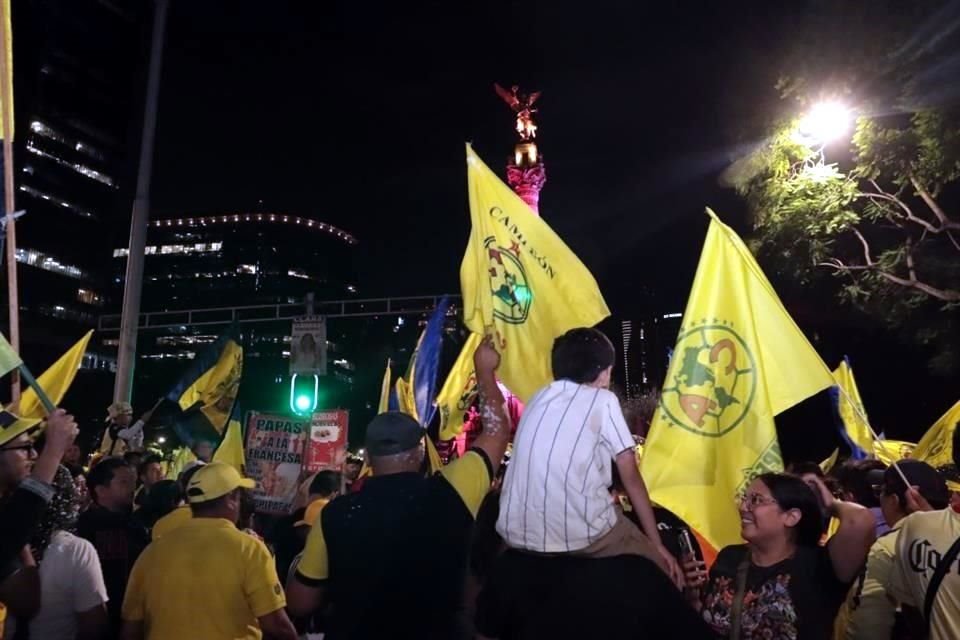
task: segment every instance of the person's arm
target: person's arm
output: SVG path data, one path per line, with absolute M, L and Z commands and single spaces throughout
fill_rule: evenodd
M 103 603 L 90 609 L 77 613 L 76 616 L 77 625 L 76 630 L 76 640 L 102 640 L 109 625 L 109 618 L 107 612 L 106 604 Z
M 21 618 L 27 620 L 35 616 L 41 605 L 41 593 L 39 576 L 37 566 L 29 546 L 25 545 L 20 552 L 20 558 L 21 568 L 0 583 L 0 601 L 8 607 L 8 616 Z
M 271 640 L 298 640 L 298 635 L 294 626 L 287 614 L 285 610 L 282 608 L 257 618 L 265 637 Z
M 66 451 L 72 444 L 78 433 L 78 428 L 73 416 L 68 414 L 62 409 L 57 409 L 46 418 L 47 426 L 45 432 L 45 443 L 43 451 L 34 463 L 31 478 L 48 485 L 52 484 L 55 474 Z
M 638 471 L 635 451 L 632 447 L 617 454 L 615 460 L 618 471 L 634 511 L 637 515 L 644 532 L 654 545 L 665 563 L 669 576 L 679 586 L 683 586 L 683 573 L 675 559 L 662 543 L 646 486 Z
M 505 453 L 511 433 L 511 423 L 504 398 L 496 381 L 495 373 L 500 363 L 500 356 L 493 344 L 492 338 L 486 337 L 478 346 L 474 354 L 474 360 L 479 396 L 480 418 L 483 430 L 471 447 L 484 451 L 491 466 L 491 481 L 496 475 Z
M 838 529 L 827 545 L 835 577 L 841 582 L 850 582 L 858 575 L 876 538 L 874 517 L 870 510 L 858 504 L 837 500 L 819 478 L 813 478 L 809 481 L 815 483 L 820 494 L 820 498 L 829 516 L 837 518 L 840 524 Z

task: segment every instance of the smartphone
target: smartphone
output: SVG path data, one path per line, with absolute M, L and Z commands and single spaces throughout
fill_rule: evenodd
M 678 535 L 678 539 L 682 558 L 690 557 L 691 558 L 695 558 L 695 552 L 688 529 L 682 528 Z

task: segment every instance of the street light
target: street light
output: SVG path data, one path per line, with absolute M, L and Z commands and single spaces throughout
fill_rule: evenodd
M 823 146 L 843 136 L 849 131 L 852 120 L 851 110 L 845 105 L 837 101 L 826 101 L 815 104 L 801 119 L 797 130 L 799 141 L 808 146 Z
M 166 437 L 164 436 L 160 436 L 157 438 L 157 442 L 160 444 L 164 444 L 166 441 Z

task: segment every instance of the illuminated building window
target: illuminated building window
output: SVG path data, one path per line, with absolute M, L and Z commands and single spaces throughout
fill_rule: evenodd
M 301 270 L 296 269 L 292 269 L 287 272 L 287 276 L 303 279 L 313 279 L 307 273 Z
M 55 273 L 78 279 L 82 279 L 86 278 L 86 273 L 78 267 L 61 263 L 54 257 L 32 249 L 18 248 L 16 251 L 16 260 L 18 262 L 32 266 Z
M 109 339 L 105 339 L 102 341 L 104 346 L 119 346 L 119 339 L 115 339 L 111 338 Z
M 41 314 L 61 319 L 76 321 L 85 324 L 94 324 L 94 319 L 93 314 L 76 310 L 72 308 L 61 305 L 41 305 L 37 308 Z
M 146 246 L 144 251 L 145 255 L 155 255 L 158 253 L 162 255 L 173 255 L 203 253 L 215 253 L 222 249 L 222 242 L 214 242 L 212 243 L 197 243 L 190 245 L 186 245 L 178 244 L 174 245 Z M 127 257 L 130 249 L 124 248 L 113 250 L 113 257 Z
M 154 220 L 150 224 L 155 227 L 188 227 L 247 222 L 265 222 L 303 226 L 308 228 L 326 232 L 337 237 L 352 246 L 358 243 L 355 237 L 344 231 L 326 223 L 300 217 L 278 214 L 245 213 L 214 216 L 206 216 L 161 220 Z
M 101 161 L 105 160 L 104 154 L 94 147 L 88 144 L 83 143 L 76 139 L 63 134 L 40 121 L 33 121 L 30 128 L 32 132 L 49 139 L 69 147 L 90 157 Z
M 108 186 L 112 187 L 116 186 L 113 178 L 105 174 L 90 168 L 85 165 L 79 163 L 75 163 L 43 150 L 28 142 L 26 146 L 27 151 L 39 156 L 53 161 L 62 166 L 69 168 L 78 173 Z
M 49 193 L 43 192 L 28 185 L 21 184 L 19 190 L 32 196 L 55 204 L 72 211 L 86 218 L 97 219 L 93 213 L 83 209 L 78 206 Z
M 246 274 L 251 274 L 255 275 L 258 271 L 257 267 L 256 265 L 242 264 L 237 267 L 237 273 Z
M 102 306 L 104 303 L 103 297 L 93 291 L 81 288 L 77 292 L 77 300 L 90 305 Z
M 186 345 L 209 344 L 213 343 L 217 339 L 217 335 L 197 335 L 195 336 L 161 336 L 156 339 L 156 344 L 160 346 L 181 346 Z

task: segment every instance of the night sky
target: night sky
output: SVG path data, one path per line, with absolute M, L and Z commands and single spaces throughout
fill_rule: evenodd
M 167 32 L 153 191 L 153 216 L 259 210 L 285 212 L 325 220 L 352 232 L 360 241 L 360 296 L 417 295 L 459 291 L 458 270 L 469 230 L 463 142 L 470 141 L 490 166 L 501 172 L 515 140 L 512 114 L 491 89 L 494 82 L 541 91 L 538 144 L 547 164 L 548 180 L 541 197 L 541 214 L 595 274 L 616 318 L 683 310 L 707 224 L 703 209 L 708 204 L 741 231 L 748 231 L 744 206 L 734 193 L 719 186 L 717 177 L 747 140 L 737 135 L 774 98 L 777 67 L 799 17 L 818 3 L 705 2 L 653 3 L 595 1 L 587 3 L 490 1 L 481 3 L 273 2 L 173 2 Z M 889 368 L 861 372 L 861 387 L 880 424 L 895 436 L 917 435 L 955 399 L 937 392 L 910 413 L 917 425 L 901 426 Z M 822 441 L 804 454 L 818 454 L 830 444 Z M 822 354 L 830 362 L 843 353 Z

